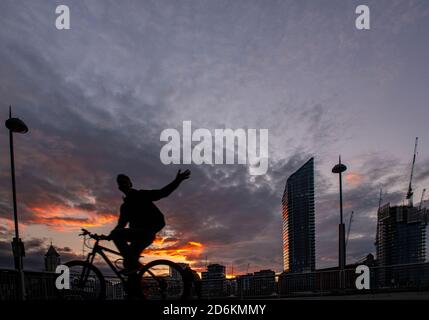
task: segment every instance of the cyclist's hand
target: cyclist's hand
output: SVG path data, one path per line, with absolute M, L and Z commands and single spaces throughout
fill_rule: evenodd
M 115 232 L 115 229 L 111 231 L 109 235 L 107 235 L 105 240 L 111 241 L 112 240 L 113 240 Z
M 100 240 L 106 240 L 110 241 L 111 239 L 110 235 L 105 236 L 107 235 L 100 235 Z
M 85 236 L 89 234 L 89 231 L 85 229 L 82 228 L 82 230 L 81 228 L 82 233 L 78 235 L 82 236 Z
M 181 170 L 178 170 L 176 177 L 176 179 L 180 181 L 180 182 L 189 178 L 191 173 L 191 171 L 187 169 L 188 170 L 185 170 L 182 174 Z

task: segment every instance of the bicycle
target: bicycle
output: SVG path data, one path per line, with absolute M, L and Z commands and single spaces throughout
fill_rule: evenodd
M 112 262 L 105 252 L 121 256 L 119 252 L 103 246 L 98 243 L 103 240 L 110 240 L 105 236 L 92 233 L 85 229 L 82 229 L 82 233 L 78 236 L 84 236 L 84 245 L 91 249 L 85 260 L 76 260 L 70 261 L 65 264 L 69 268 L 70 282 L 70 289 L 65 291 L 62 295 L 63 299 L 96 300 L 102 300 L 106 299 L 106 280 L 99 268 L 94 265 L 94 259 L 97 254 L 101 256 L 113 272 L 120 280 L 124 288 L 128 288 L 127 276 L 121 272 L 121 268 L 116 264 L 123 259 L 120 258 Z M 186 299 L 190 292 L 191 282 L 188 275 L 180 265 L 168 260 L 161 259 L 152 261 L 146 264 L 142 264 L 135 280 L 139 291 L 139 297 L 146 299 Z M 95 240 L 95 244 L 92 248 L 88 246 L 86 235 L 91 239 Z

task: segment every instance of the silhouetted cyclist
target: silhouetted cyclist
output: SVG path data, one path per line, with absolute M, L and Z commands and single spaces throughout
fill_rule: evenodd
M 114 242 L 124 259 L 124 274 L 134 274 L 140 268 L 139 258 L 142 251 L 154 241 L 156 233 L 160 231 L 165 225 L 164 217 L 160 210 L 157 208 L 153 202 L 169 196 L 182 182 L 190 177 L 190 171 L 186 169 L 183 173 L 179 170 L 174 180 L 163 188 L 158 190 L 135 190 L 129 177 L 121 173 L 117 177 L 118 188 L 126 195 L 120 209 L 120 214 L 117 226 L 112 231 L 109 236 Z M 125 227 L 129 224 L 128 228 Z

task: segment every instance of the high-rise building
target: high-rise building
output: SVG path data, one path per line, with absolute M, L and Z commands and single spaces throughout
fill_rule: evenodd
M 425 262 L 426 230 L 426 219 L 425 210 L 420 210 L 416 207 L 402 206 L 392 206 L 388 203 L 379 209 L 377 223 L 376 245 L 377 261 L 379 266 L 386 266 L 415 263 L 421 263 Z
M 315 216 L 314 193 L 314 158 L 312 158 L 288 178 L 282 199 L 283 243 L 283 260 L 285 272 L 310 272 L 315 270 Z
M 421 284 L 424 279 L 424 270 L 426 239 L 426 226 L 427 224 L 426 209 L 421 210 L 412 206 L 392 206 L 388 203 L 379 209 L 377 217 L 376 250 L 377 258 L 377 284 L 381 286 L 400 286 L 406 284 Z

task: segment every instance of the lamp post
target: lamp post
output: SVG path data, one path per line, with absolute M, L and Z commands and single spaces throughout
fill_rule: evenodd
M 15 237 L 13 238 L 12 245 L 15 267 L 19 274 L 20 284 L 20 296 L 24 301 L 25 297 L 25 288 L 23 268 L 23 263 L 22 259 L 25 254 L 24 246 L 19 236 L 19 229 L 17 209 L 16 191 L 15 174 L 14 154 L 13 141 L 13 133 L 19 133 L 24 134 L 28 132 L 28 128 L 25 123 L 21 120 L 17 118 L 12 118 L 11 105 L 9 108 L 9 117 L 4 124 L 9 131 L 10 152 L 11 170 L 12 184 L 13 206 L 14 217 L 15 233 Z
M 341 156 L 339 156 L 339 163 L 335 165 L 332 169 L 332 173 L 339 175 L 339 183 L 340 205 L 340 213 L 339 236 L 339 253 L 338 255 L 339 259 L 340 281 L 340 288 L 344 288 L 344 271 L 346 263 L 345 234 L 345 226 L 343 222 L 343 209 L 342 186 L 342 173 L 346 171 L 347 167 L 341 163 Z

